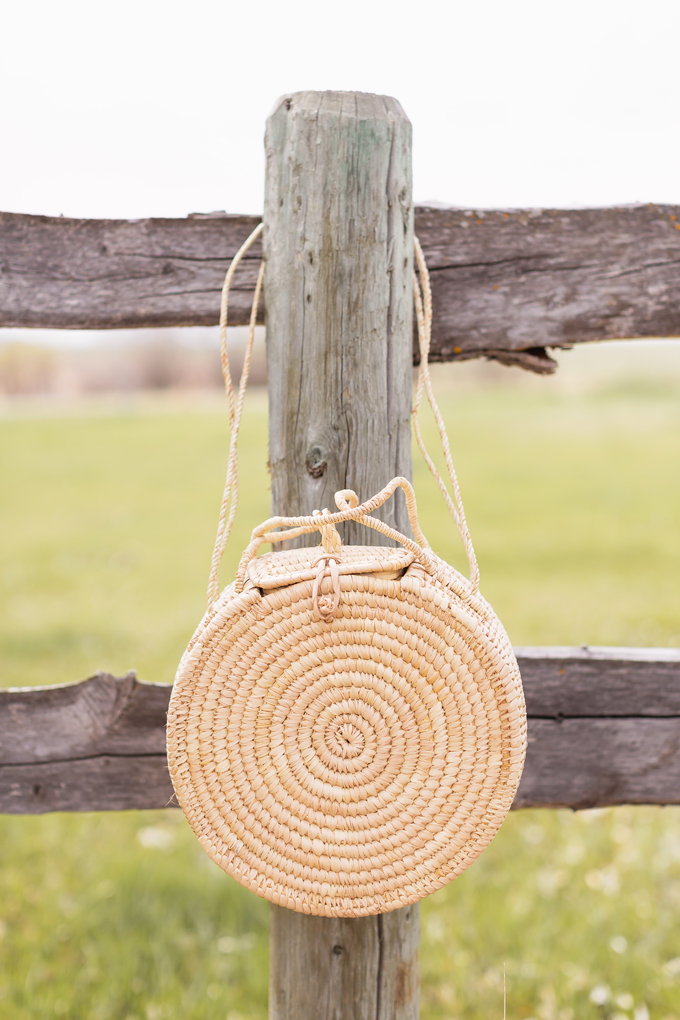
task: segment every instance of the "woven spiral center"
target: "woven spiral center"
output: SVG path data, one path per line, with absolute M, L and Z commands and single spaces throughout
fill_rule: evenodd
M 336 758 L 347 759 L 354 759 L 364 750 L 367 740 L 360 723 L 354 719 L 336 720 L 327 726 L 323 736 L 323 741 L 317 748 L 317 753 L 321 755 L 326 754 L 333 767 L 337 768 L 339 764 Z M 374 740 L 374 733 L 370 735 Z
M 346 672 L 341 672 L 313 685 L 304 698 L 305 710 L 299 722 L 295 713 L 287 726 L 289 761 L 297 767 L 296 772 L 309 792 L 316 789 L 315 778 L 340 788 L 364 787 L 375 782 L 386 768 L 392 749 L 392 732 L 396 723 L 388 708 L 375 697 L 373 706 L 362 700 L 372 685 L 370 677 Z M 327 679 L 333 684 L 332 692 L 323 688 Z

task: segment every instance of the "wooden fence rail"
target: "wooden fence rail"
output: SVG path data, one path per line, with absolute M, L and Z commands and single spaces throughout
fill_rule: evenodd
M 529 717 L 529 748 L 525 770 L 514 806 L 587 808 L 621 804 L 680 804 L 680 649 L 518 648 Z M 170 685 L 140 683 L 132 673 L 120 679 L 102 672 L 80 683 L 41 688 L 18 688 L 0 691 L 0 813 L 142 809 L 175 806 L 165 758 L 165 724 Z
M 551 372 L 555 365 L 544 349 L 603 339 L 680 336 L 680 206 L 645 205 L 606 209 L 485 211 L 416 207 L 415 224 L 432 275 L 435 315 L 431 360 L 454 360 L 485 356 L 541 372 Z M 185 219 L 87 220 L 0 213 L 0 327 L 36 327 L 64 329 L 210 325 L 218 322 L 220 292 L 228 262 L 260 217 L 196 214 Z M 247 323 L 260 253 L 258 246 L 245 259 L 230 296 L 230 320 L 234 325 Z

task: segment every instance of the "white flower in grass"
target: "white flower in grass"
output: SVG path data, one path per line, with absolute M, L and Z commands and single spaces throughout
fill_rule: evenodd
M 145 848 L 156 849 L 164 851 L 171 850 L 175 837 L 174 832 L 168 825 L 157 825 L 142 827 L 137 833 L 137 841 Z
M 610 989 L 605 985 L 599 984 L 592 989 L 589 997 L 591 1002 L 596 1005 L 603 1005 L 610 999 Z
M 662 968 L 664 975 L 668 977 L 677 977 L 680 973 L 680 957 L 676 957 L 668 961 Z
M 586 874 L 585 879 L 587 886 L 592 889 L 603 892 L 606 896 L 614 896 L 619 892 L 620 886 L 618 871 L 613 865 L 609 865 L 604 868 L 597 870 L 590 871 Z
M 257 936 L 253 933 L 246 933 L 243 935 L 234 937 L 232 936 L 224 936 L 217 940 L 217 945 L 218 949 L 221 953 L 226 954 L 245 952 L 253 948 L 257 941 Z

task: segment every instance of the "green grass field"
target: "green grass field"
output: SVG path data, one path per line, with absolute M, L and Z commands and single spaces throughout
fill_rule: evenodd
M 216 405 L 142 399 L 121 406 L 82 407 L 60 414 L 15 409 L 0 419 L 0 600 L 0 684 L 32 685 L 74 681 L 102 667 L 118 674 L 134 667 L 145 680 L 167 682 L 201 614 L 226 460 L 226 415 Z M 515 644 L 680 645 L 680 368 L 647 378 L 632 370 L 615 381 L 573 389 L 543 380 L 460 384 L 466 373 L 439 372 L 437 381 L 482 572 L 482 590 L 501 616 Z M 27 1020 L 56 1016 L 86 1020 L 259 1020 L 266 1017 L 268 907 L 210 864 L 178 812 L 0 817 L 0 1018 Z M 609 811 L 513 813 L 490 848 L 463 877 L 422 904 L 422 1020 L 490 1020 L 503 1017 L 503 967 L 507 974 L 507 1020 L 680 1020 L 680 809 L 624 808 Z M 222 576 L 227 581 L 253 525 L 269 515 L 265 401 L 262 393 L 251 394 L 243 427 L 241 508 Z M 423 528 L 436 550 L 462 567 L 461 552 L 432 482 L 417 462 L 415 474 Z

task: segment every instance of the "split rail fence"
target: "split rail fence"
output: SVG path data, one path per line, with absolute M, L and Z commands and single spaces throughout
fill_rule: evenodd
M 611 209 L 482 211 L 423 207 L 415 209 L 415 230 L 422 243 L 432 280 L 435 315 L 431 360 L 448 361 L 484 357 L 546 374 L 556 368 L 548 349 L 594 340 L 680 336 L 680 207 L 642 205 Z M 260 218 L 219 213 L 178 219 L 86 220 L 0 213 L 0 327 L 91 329 L 217 324 L 221 288 L 228 263 Z M 590 807 L 623 804 L 680 804 L 680 649 L 581 648 L 518 648 L 529 716 L 529 743 L 526 767 L 514 807 Z M 174 803 L 165 757 L 165 721 L 170 687 L 102 673 L 81 682 L 53 687 L 0 690 L 0 813 L 161 808 Z M 257 244 L 237 272 L 230 300 L 230 322 L 247 323 L 261 250 Z

